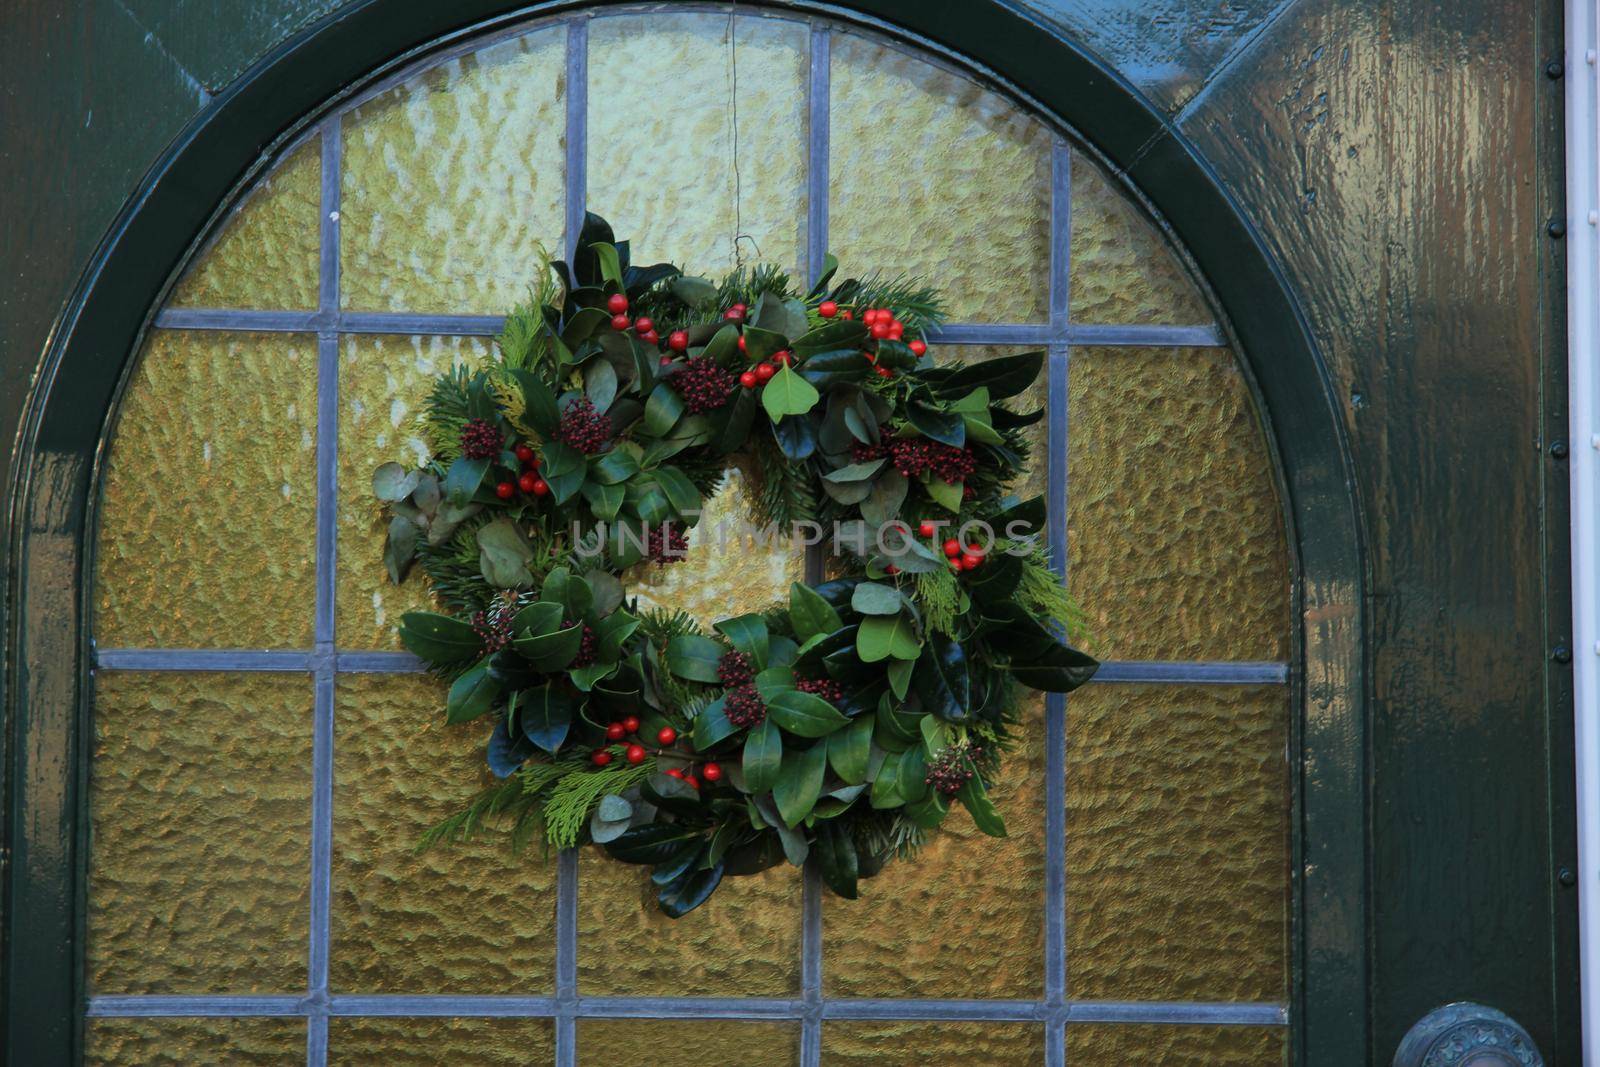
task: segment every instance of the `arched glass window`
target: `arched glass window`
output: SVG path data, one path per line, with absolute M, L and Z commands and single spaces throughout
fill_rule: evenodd
M 155 316 L 115 420 L 99 510 L 93 625 L 96 650 L 86 966 L 89 1063 L 622 1063 L 646 1048 L 652 1064 L 1280 1062 L 1287 1056 L 1290 959 L 1290 566 L 1273 462 L 1247 379 L 1209 300 L 1143 207 L 1068 131 L 971 71 L 843 24 L 760 13 L 619 11 L 536 22 L 455 49 L 366 92 L 307 132 L 217 225 Z M 827 249 L 846 263 L 923 274 L 950 294 L 954 319 L 935 349 L 950 360 L 1048 348 L 1032 486 L 1051 497 L 1056 554 L 1087 611 L 1101 679 L 1066 700 L 1037 698 L 999 797 L 1012 837 L 995 842 L 954 816 L 914 862 L 891 866 L 854 903 L 826 897 L 793 867 L 727 883 L 707 906 L 674 923 L 648 908 L 639 872 L 597 856 L 514 857 L 496 837 L 417 855 L 420 833 L 467 796 L 482 764 L 480 731 L 444 727 L 439 689 L 397 645 L 394 622 L 427 600 L 423 584 L 388 585 L 369 473 L 379 461 L 419 458 L 414 420 L 431 374 L 486 358 L 501 315 L 571 234 L 585 206 L 605 215 L 643 251 L 708 274 L 759 259 L 810 275 Z M 783 547 L 756 561 L 700 556 L 641 587 L 641 595 L 711 616 L 772 600 L 805 572 L 802 554 Z M 737 478 L 712 508 L 740 508 Z

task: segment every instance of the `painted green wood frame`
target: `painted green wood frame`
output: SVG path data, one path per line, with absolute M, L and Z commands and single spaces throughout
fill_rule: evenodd
M 102 243 L 52 332 L 22 426 L 9 498 L 6 707 L 9 712 L 6 919 L 2 983 L 5 1061 L 33 1065 L 76 1063 L 81 1042 L 85 776 L 89 715 L 85 700 L 94 505 L 106 429 L 141 335 L 169 277 L 232 193 L 253 176 L 272 149 L 353 88 L 451 40 L 536 13 L 588 6 L 574 1 L 521 7 L 502 0 L 463 0 L 449 5 L 363 0 L 284 42 L 211 102 L 155 164 Z M 1210 280 L 1254 373 L 1285 482 L 1284 497 L 1296 568 L 1296 609 L 1300 614 L 1292 678 L 1300 768 L 1295 790 L 1294 1040 L 1305 1064 L 1349 1065 L 1368 1059 L 1368 663 L 1363 528 L 1349 449 L 1331 381 L 1282 273 L 1193 144 L 1110 68 L 1004 0 L 857 0 L 847 8 L 790 0 L 779 5 L 867 22 L 938 52 L 963 55 L 1078 131 L 1151 200 Z

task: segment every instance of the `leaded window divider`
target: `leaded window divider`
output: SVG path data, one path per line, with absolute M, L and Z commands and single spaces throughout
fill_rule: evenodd
M 330 654 L 302 651 L 254 650 L 108 649 L 95 652 L 95 669 L 102 671 L 268 672 L 317 673 L 319 657 L 327 659 L 333 674 L 390 674 L 426 672 L 423 662 L 406 652 L 335 652 Z M 1280 685 L 1289 682 L 1289 663 L 1277 661 L 1110 661 L 1105 661 L 1091 684 L 1229 685 Z
M 320 1011 L 329 1017 L 684 1018 L 804 1021 L 812 1010 L 804 998 L 623 997 L 579 996 L 564 1005 L 560 997 L 397 995 L 335 995 L 318 1007 L 312 997 L 281 995 L 245 996 L 92 996 L 87 1012 L 90 1017 L 309 1017 Z M 1287 1007 L 1275 1003 L 1151 1001 L 1066 1000 L 1058 1013 L 1036 1000 L 836 998 L 824 1000 L 819 1012 L 823 1020 L 965 1021 L 1081 1024 L 1287 1026 Z
M 158 328 L 206 331 L 475 336 L 493 337 L 500 332 L 505 316 L 344 311 L 269 311 L 198 308 L 169 308 L 158 312 L 153 321 Z M 951 323 L 930 332 L 929 339 L 936 343 L 970 345 L 1066 345 L 1076 347 L 1226 347 L 1229 342 L 1218 327 L 1210 325 L 1087 324 L 1070 323 L 1063 327 L 1022 323 Z

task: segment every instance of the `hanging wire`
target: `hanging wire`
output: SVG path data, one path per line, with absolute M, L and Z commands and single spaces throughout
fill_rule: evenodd
M 741 242 L 748 240 L 755 249 L 755 255 L 759 258 L 759 247 L 750 235 L 742 231 L 742 190 L 739 155 L 738 88 L 738 66 L 736 24 L 736 2 L 729 5 L 727 34 L 730 50 L 729 79 L 729 106 L 728 111 L 732 125 L 732 164 L 734 184 L 734 213 L 732 239 L 736 270 L 742 271 L 744 266 L 744 255 Z

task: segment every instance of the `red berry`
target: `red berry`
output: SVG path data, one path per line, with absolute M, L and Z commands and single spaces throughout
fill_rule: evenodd
M 960 557 L 947 557 L 947 562 L 951 569 L 957 572 L 962 571 L 962 565 Z
M 682 330 L 676 330 L 671 333 L 668 338 L 668 347 L 675 352 L 683 352 L 687 350 L 688 344 L 688 336 L 686 331 Z
M 518 480 L 518 485 L 521 490 L 526 493 L 532 493 L 536 484 L 539 480 L 536 475 L 531 472 L 524 472 Z
M 868 309 L 863 312 L 862 319 L 863 323 L 869 326 L 875 325 L 879 320 L 880 312 L 876 309 Z
M 886 573 L 891 576 L 899 574 L 900 570 L 895 564 L 888 564 L 885 569 Z
M 515 449 L 515 454 L 520 461 L 526 464 L 531 462 L 534 458 L 534 452 L 527 444 L 518 444 Z
M 754 388 L 758 383 L 758 379 L 755 373 L 751 371 L 745 371 L 740 376 L 739 380 L 741 385 L 745 388 Z
M 664 366 L 669 365 L 672 361 L 671 357 L 667 355 L 662 355 L 659 360 L 659 365 Z
M 548 494 L 550 490 L 546 481 L 541 478 L 534 481 L 530 491 L 537 497 L 541 497 Z
M 501 499 L 510 499 L 515 495 L 516 487 L 510 482 L 501 482 L 496 487 L 496 494 Z
M 926 353 L 927 349 L 926 343 L 919 339 L 910 341 L 908 346 L 914 355 L 921 357 Z
M 747 352 L 747 344 L 745 336 L 741 334 L 737 340 L 737 347 L 740 352 Z
M 724 313 L 724 319 L 733 322 L 738 323 L 744 321 L 744 311 L 736 307 L 730 309 Z
M 538 455 L 533 455 L 527 462 L 529 467 L 534 470 L 538 470 L 541 465 L 541 461 Z
M 708 762 L 703 767 L 701 773 L 705 780 L 709 782 L 715 782 L 721 779 L 723 775 L 722 769 L 718 763 L 712 762 Z
M 625 331 L 630 328 L 632 323 L 626 314 L 618 314 L 612 318 L 611 324 L 613 329 L 619 331 Z
M 880 320 L 871 325 L 870 330 L 871 336 L 876 339 L 885 339 L 889 337 L 890 329 L 889 325 Z
M 652 331 L 654 327 L 653 320 L 645 316 L 641 316 L 634 320 L 634 328 L 642 334 Z
M 677 731 L 673 728 L 668 726 L 662 728 L 658 731 L 657 738 L 658 742 L 664 746 L 670 746 L 677 740 Z
M 732 305 L 733 309 L 743 313 L 748 310 L 748 305 L 741 302 Z
M 878 366 L 874 369 L 878 377 L 887 379 L 893 377 L 893 371 L 889 368 L 885 366 Z
M 620 315 L 628 309 L 629 303 L 627 297 L 623 294 L 620 293 L 611 295 L 608 299 L 607 304 L 608 310 L 614 315 Z
M 936 524 L 930 520 L 923 520 L 919 523 L 918 530 L 919 535 L 926 538 L 930 538 L 936 535 L 937 529 Z
M 670 768 L 665 772 L 668 776 L 676 778 L 680 780 L 684 779 L 685 775 L 681 769 L 677 768 Z
M 627 734 L 635 734 L 640 727 L 640 719 L 636 716 L 627 716 L 622 722 Z
M 770 380 L 775 375 L 777 368 L 771 363 L 763 362 L 754 367 L 754 372 L 758 379 L 763 382 Z
M 834 318 L 838 313 L 838 306 L 836 302 L 830 300 L 821 302 L 818 308 L 818 312 L 821 317 L 828 318 Z M 708 779 L 711 777 L 707 775 Z
M 904 326 L 898 322 L 892 322 L 889 327 L 888 337 L 892 340 L 898 340 L 902 339 L 904 332 Z
M 626 731 L 622 723 L 618 722 L 613 722 L 608 725 L 605 732 L 608 739 L 614 741 L 621 741 L 626 735 Z
M 846 310 L 842 312 L 842 317 L 846 320 L 853 320 L 855 316 L 850 310 Z
M 785 366 L 790 366 L 793 356 L 791 350 L 782 350 L 775 355 L 774 359 Z
M 640 339 L 648 344 L 655 345 L 659 345 L 659 336 L 657 332 L 652 329 L 640 335 Z
M 611 753 L 603 749 L 593 752 L 591 759 L 593 764 L 597 766 L 603 767 L 609 764 L 613 758 Z
M 627 747 L 625 757 L 630 764 L 636 765 L 643 762 L 646 757 L 646 750 L 640 745 L 635 744 Z
M 955 538 L 946 540 L 943 544 L 943 549 L 945 556 L 953 558 L 959 556 L 962 551 L 962 546 Z
M 968 552 L 960 556 L 963 570 L 972 570 L 977 568 L 981 562 L 981 557 Z
M 692 787 L 697 790 L 700 788 L 700 780 L 691 774 L 685 776 L 684 780 Z
M 964 550 L 964 554 L 970 555 L 980 560 L 986 557 L 986 552 L 981 546 L 969 546 Z

